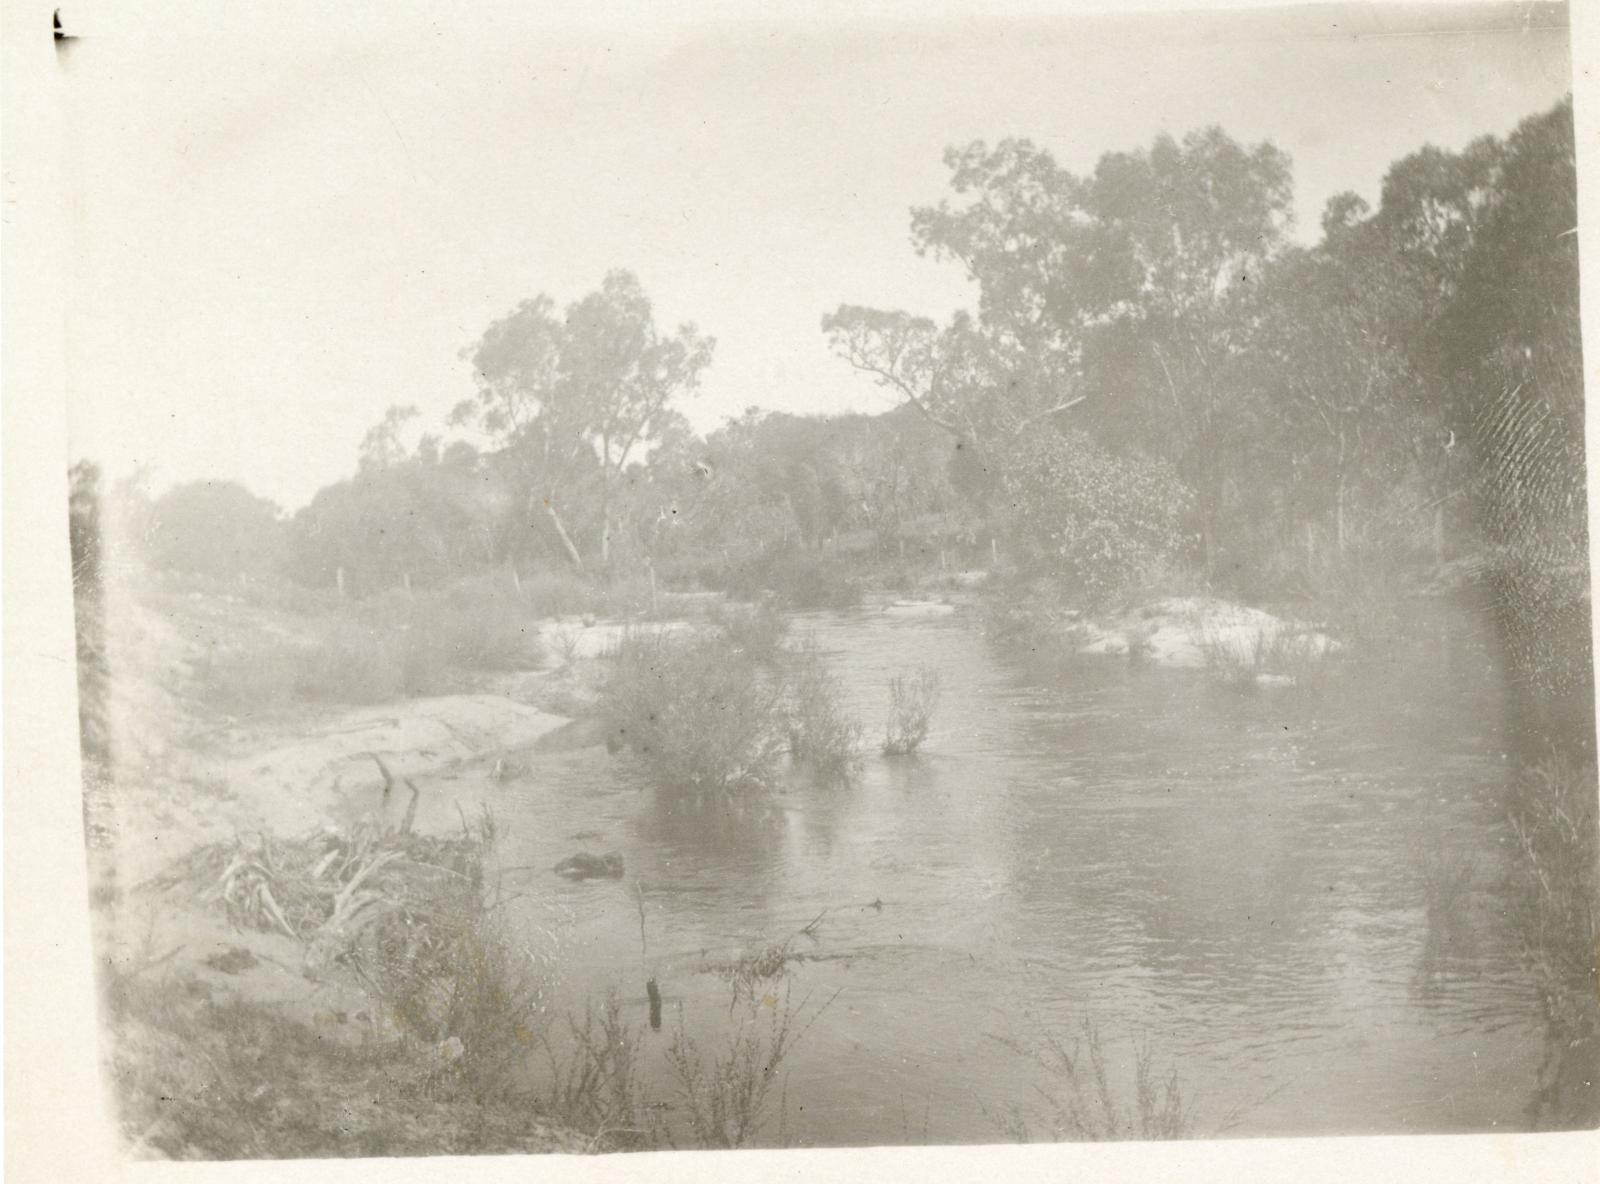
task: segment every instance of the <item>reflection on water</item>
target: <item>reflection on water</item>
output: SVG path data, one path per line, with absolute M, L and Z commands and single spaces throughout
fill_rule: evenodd
M 560 960 L 559 1007 L 617 988 L 643 1028 L 646 978 L 660 981 L 669 1020 L 709 1033 L 727 1013 L 728 987 L 713 966 L 822 921 L 794 945 L 794 998 L 837 999 L 788 1060 L 787 1137 L 799 1144 L 992 1141 L 1001 1135 L 987 1115 L 1032 1096 L 1036 1070 L 1001 1042 L 1096 1020 L 1114 1073 L 1129 1073 L 1136 1038 L 1178 1069 L 1203 1135 L 1233 1114 L 1242 1134 L 1471 1130 L 1521 1126 L 1540 1053 L 1538 1019 L 1493 891 L 1506 857 L 1501 800 L 1513 764 L 1504 682 L 1473 615 L 1433 605 L 1313 688 L 1248 694 L 1213 686 L 1202 673 L 998 654 L 959 620 L 897 620 L 874 613 L 802 618 L 831 657 L 873 745 L 886 715 L 889 677 L 928 664 L 939 670 L 944 694 L 924 754 L 892 761 L 869 755 L 855 784 L 829 790 L 795 783 L 768 809 L 672 812 L 599 750 L 569 754 L 534 781 L 491 790 L 510 829 L 507 863 L 546 868 L 576 849 L 622 851 L 627 880 L 573 884 L 537 877 L 519 916 Z

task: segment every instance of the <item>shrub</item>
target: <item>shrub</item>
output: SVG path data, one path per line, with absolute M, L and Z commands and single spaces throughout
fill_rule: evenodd
M 340 603 L 304 623 L 300 636 L 263 632 L 210 653 L 201 665 L 202 694 L 216 706 L 231 711 L 250 711 L 283 706 L 291 702 L 374 703 L 409 695 L 437 694 L 449 688 L 454 671 L 526 668 L 540 664 L 542 649 L 527 597 L 483 580 L 412 594 L 395 590 L 364 601 Z
M 778 726 L 783 711 L 782 688 L 749 657 L 735 651 L 726 639 L 713 635 L 675 635 L 664 632 L 631 631 L 623 636 L 612 656 L 613 665 L 601 694 L 600 710 L 608 732 L 630 748 L 658 788 L 674 794 L 737 794 L 771 786 L 783 748 Z
M 789 988 L 785 985 L 781 1010 L 775 995 L 757 996 L 752 992 L 736 1010 L 737 1021 L 724 1049 L 707 1057 L 685 1030 L 681 1017 L 666 1055 L 689 1123 L 693 1144 L 702 1148 L 729 1149 L 746 1146 L 762 1127 L 781 1063 L 831 1003 L 822 1005 L 799 1027 L 806 1004 L 792 1005 Z
M 750 607 L 717 604 L 710 610 L 709 619 L 737 650 L 758 661 L 769 662 L 775 659 L 789 627 L 789 622 L 769 600 L 762 600 Z
M 442 652 L 434 647 L 420 645 L 405 632 L 329 626 L 321 643 L 294 649 L 293 695 L 300 701 L 348 703 L 380 702 L 410 694 L 425 693 L 435 687 L 443 669 Z
M 354 869 L 344 891 L 335 897 L 335 910 L 313 939 L 310 951 L 328 957 L 325 934 L 346 947 L 343 955 L 402 1031 L 439 1055 L 432 1084 L 445 1094 L 462 1094 L 480 1102 L 497 1098 L 514 1089 L 542 1024 L 545 974 L 532 952 L 514 938 L 499 906 L 498 887 L 486 884 L 485 865 L 498 836 L 494 819 L 486 810 L 476 827 L 449 839 L 401 833 L 382 842 L 397 858 L 386 867 L 378 855 L 362 871 L 358 844 L 345 854 Z M 366 904 L 353 904 L 343 916 L 337 907 L 357 886 L 381 902 L 372 920 L 363 915 Z
M 1063 620 L 1059 611 L 1054 605 L 1030 596 L 1015 598 L 1008 589 L 988 596 L 980 603 L 979 624 L 982 632 L 991 642 L 1004 647 L 1035 647 L 1059 635 Z
M 605 1151 L 642 1149 L 658 1145 L 663 1139 L 658 1120 L 644 1098 L 637 1056 L 641 1043 L 639 1031 L 622 1019 L 620 998 L 613 989 L 598 1013 L 592 1003 L 585 1004 L 582 1019 L 569 1014 L 563 1034 L 542 1033 L 541 1042 L 549 1062 L 549 1083 L 540 1100 L 541 1109 L 567 1126 L 592 1133 L 592 1149 Z
M 570 665 L 578 655 L 583 633 L 577 628 L 569 626 L 562 626 L 554 631 L 551 639 L 564 665 Z
M 730 571 L 726 579 L 726 591 L 735 599 L 752 600 L 769 591 L 776 594 L 786 606 L 803 611 L 826 609 L 841 610 L 853 607 L 861 601 L 861 583 L 848 566 L 836 557 L 800 548 L 782 548 L 761 553 Z
M 397 1030 L 429 1053 L 423 1085 L 436 1096 L 491 1100 L 513 1089 L 539 1029 L 544 977 L 532 954 L 511 938 L 484 870 L 498 830 L 487 811 L 474 829 L 464 826 L 459 835 L 437 837 L 413 833 L 410 814 L 394 832 L 367 822 L 345 830 L 321 829 L 290 839 L 261 834 L 197 848 L 165 873 L 159 883 L 199 885 L 235 927 L 279 932 L 304 942 L 303 971 L 318 980 L 349 969 Z
M 794 657 L 788 675 L 787 727 L 789 751 L 794 760 L 822 780 L 839 780 L 845 778 L 858 761 L 862 729 L 859 721 L 850 718 L 841 708 L 842 689 L 813 637 L 808 637 Z
M 592 584 L 578 573 L 568 568 L 546 568 L 520 579 L 522 590 L 537 616 L 544 617 L 568 616 L 593 611 L 596 595 Z
M 543 656 L 531 600 L 497 579 L 461 582 L 437 594 L 420 597 L 410 607 L 409 617 L 413 631 L 430 627 L 437 630 L 447 663 L 465 669 L 522 669 L 538 665 Z
M 144 541 L 152 568 L 231 578 L 242 575 L 267 576 L 279 567 L 286 543 L 286 528 L 277 505 L 254 495 L 237 482 L 204 480 L 176 486 L 153 502 L 150 530 Z
M 940 694 L 940 680 L 937 671 L 927 667 L 921 667 L 914 679 L 899 674 L 890 681 L 890 710 L 882 752 L 888 757 L 914 753 L 926 738 Z
M 1122 1100 L 1112 1082 L 1099 1031 L 1093 1021 L 1084 1020 L 1081 1034 L 1068 1043 L 1053 1032 L 1045 1032 L 1039 1042 L 1029 1045 L 994 1037 L 1007 1047 L 1033 1061 L 1045 1073 L 1045 1081 L 1036 1091 L 1050 1108 L 1043 1119 L 1053 1140 L 1164 1140 L 1184 1138 L 1190 1133 L 1192 1121 L 1175 1068 L 1159 1075 L 1148 1043 L 1136 1047 L 1132 1103 Z M 1022 1142 L 1030 1141 L 1033 1131 L 1026 1114 L 1015 1105 L 1004 1116 L 991 1116 L 1010 1138 Z
M 1014 543 L 1028 568 L 1057 577 L 1092 606 L 1103 606 L 1153 565 L 1171 561 L 1181 551 L 1184 539 L 1181 524 L 1192 498 L 1171 467 L 1163 461 L 1133 459 L 1112 454 L 1082 434 L 1035 433 L 1021 440 L 1007 457 L 1000 477 Z

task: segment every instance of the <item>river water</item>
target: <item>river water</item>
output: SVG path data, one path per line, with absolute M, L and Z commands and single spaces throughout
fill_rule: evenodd
M 487 790 L 506 826 L 505 863 L 535 869 L 510 878 L 527 895 L 510 906 L 532 941 L 552 954 L 556 1011 L 616 989 L 642 1036 L 646 1087 L 671 1100 L 663 1053 L 679 1020 L 709 1048 L 738 1015 L 717 963 L 792 938 L 788 999 L 808 1015 L 832 1001 L 784 1061 L 783 1138 L 795 1146 L 1001 1140 L 995 1115 L 1017 1105 L 1048 1138 L 1038 1086 L 1052 1084 L 1013 1044 L 1098 1029 L 1116 1092 L 1129 1099 L 1135 1046 L 1145 1042 L 1158 1068 L 1176 1070 L 1197 1136 L 1522 1129 L 1541 1051 L 1538 1015 L 1496 892 L 1508 853 L 1502 797 L 1518 759 L 1491 627 L 1469 610 L 1430 604 L 1307 687 L 1244 692 L 1215 684 L 1203 672 L 1000 653 L 960 616 L 907 620 L 876 611 L 796 617 L 795 634 L 815 632 L 871 742 L 881 733 L 890 676 L 927 664 L 940 672 L 943 696 L 925 750 L 914 759 L 868 756 L 855 784 L 828 789 L 793 784 L 772 813 L 673 815 L 618 761 L 595 749 L 539 758 L 533 777 Z M 547 870 L 575 850 L 622 852 L 627 879 L 566 883 Z M 1466 885 L 1445 915 L 1427 908 L 1424 867 L 1456 867 Z M 655 975 L 666 1001 L 663 1031 L 648 1031 L 644 980 Z M 761 1142 L 778 1141 L 777 1091 Z

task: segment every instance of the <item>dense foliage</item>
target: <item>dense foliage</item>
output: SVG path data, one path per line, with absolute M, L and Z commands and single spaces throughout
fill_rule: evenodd
M 1153 569 L 1180 556 L 1184 540 L 1182 524 L 1192 501 L 1189 492 L 1169 465 L 1117 456 L 1079 433 L 1049 433 L 1028 437 L 1007 455 L 1001 472 L 1009 530 L 1030 569 L 1060 578 L 1064 586 L 1095 607 Z
M 448 443 L 396 407 L 366 435 L 356 474 L 323 490 L 289 521 L 235 485 L 184 486 L 132 515 L 157 565 L 229 578 L 278 576 L 360 597 L 497 570 L 514 586 L 569 566 L 592 578 L 720 589 L 749 598 L 770 590 L 800 608 L 848 604 L 872 581 L 896 586 L 917 571 L 993 564 L 1057 578 L 1064 601 L 1103 601 L 1159 565 L 1236 594 L 1344 600 L 1363 572 L 1425 584 L 1447 567 L 1486 575 L 1531 676 L 1569 687 L 1583 682 L 1588 649 L 1516 622 L 1566 620 L 1578 639 L 1587 609 L 1583 411 L 1577 301 L 1575 161 L 1570 100 L 1504 138 L 1484 137 L 1455 152 L 1426 146 L 1391 166 L 1375 207 L 1349 192 L 1330 199 L 1313 243 L 1291 237 L 1292 162 L 1272 144 L 1240 144 L 1215 127 L 1109 154 L 1080 176 L 1025 139 L 950 150 L 951 198 L 911 213 L 914 249 L 961 266 L 977 286 L 977 304 L 942 323 L 908 312 L 844 304 L 822 320 L 832 350 L 898 401 L 885 413 L 806 417 L 753 409 L 699 439 L 678 411 L 711 361 L 713 342 L 691 326 L 659 331 L 638 280 L 621 270 L 565 308 L 542 294 L 517 305 L 465 353 L 475 388 L 452 419 L 478 435 Z

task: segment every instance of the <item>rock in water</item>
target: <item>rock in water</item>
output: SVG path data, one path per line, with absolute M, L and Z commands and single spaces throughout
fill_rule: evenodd
M 624 874 L 624 861 L 620 853 L 615 852 L 599 855 L 582 852 L 567 858 L 556 865 L 554 871 L 558 874 L 573 880 L 596 878 L 621 879 Z

